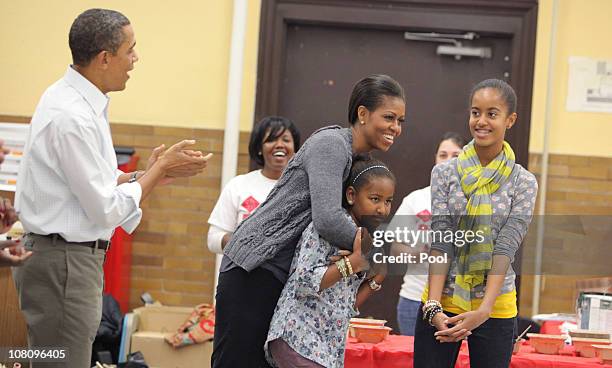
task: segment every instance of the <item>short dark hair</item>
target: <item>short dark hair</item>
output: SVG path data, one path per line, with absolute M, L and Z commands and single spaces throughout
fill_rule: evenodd
M 343 186 L 343 199 L 342 203 L 344 208 L 350 208 L 346 199 L 346 191 L 350 185 L 356 190 L 358 190 L 376 178 L 386 177 L 395 183 L 396 179 L 394 175 L 390 170 L 386 164 L 381 161 L 365 155 L 358 155 L 354 157 L 348 178 Z
M 502 80 L 496 79 L 487 79 L 480 82 L 473 87 L 470 94 L 469 102 L 469 106 L 471 106 L 474 94 L 480 90 L 489 88 L 497 90 L 504 101 L 507 107 L 507 113 L 510 114 L 515 113 L 517 108 L 517 98 L 516 94 L 514 90 L 509 84 Z
M 364 106 L 370 111 L 376 110 L 380 105 L 385 97 L 387 96 L 400 98 L 405 101 L 405 94 L 403 89 L 399 83 L 387 75 L 379 74 L 375 74 L 362 79 L 355 84 L 350 97 L 348 111 L 348 121 L 352 126 L 358 121 L 358 110 L 359 106 Z
M 293 122 L 287 118 L 279 116 L 267 116 L 256 124 L 251 134 L 249 145 L 249 155 L 251 159 L 261 166 L 264 166 L 263 156 L 259 155 L 262 149 L 263 143 L 272 141 L 284 134 L 285 130 L 289 130 L 294 142 L 294 151 L 297 152 L 300 146 L 300 135 L 299 131 Z M 264 141 L 264 137 L 269 129 L 270 133 L 265 142 Z
M 87 66 L 98 53 L 105 50 L 115 54 L 124 40 L 124 36 L 122 28 L 130 24 L 129 19 L 119 12 L 113 10 L 103 9 L 89 9 L 79 15 L 72 24 L 69 34 L 69 44 L 72 55 L 73 64 L 81 66 Z
M 454 132 L 449 131 L 443 134 L 436 147 L 436 153 L 441 143 L 447 140 L 451 140 L 454 144 L 461 148 L 466 145 L 466 141 L 465 139 L 461 134 Z

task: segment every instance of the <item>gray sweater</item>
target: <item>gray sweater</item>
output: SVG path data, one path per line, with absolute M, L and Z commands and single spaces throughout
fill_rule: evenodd
M 332 126 L 319 129 L 306 141 L 288 164 L 281 177 L 266 199 L 257 210 L 238 226 L 224 250 L 224 259 L 221 266 L 221 273 L 237 266 L 249 272 L 260 266 L 271 271 L 284 283 L 287 278 L 296 246 L 302 233 L 308 225 L 312 221 L 317 232 L 334 246 L 351 251 L 356 229 L 355 225 L 347 219 L 341 206 L 343 182 L 348 178 L 352 162 L 352 134 L 350 129 Z

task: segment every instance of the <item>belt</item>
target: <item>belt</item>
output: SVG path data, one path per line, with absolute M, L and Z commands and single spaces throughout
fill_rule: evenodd
M 94 249 L 98 249 L 106 251 L 110 248 L 111 243 L 109 240 L 105 240 L 99 239 L 94 241 L 82 242 L 73 242 L 65 240 L 60 234 L 54 233 L 45 235 L 41 234 L 30 233 L 27 235 L 32 235 L 40 237 L 51 238 L 54 242 L 60 240 L 64 242 L 69 244 L 73 244 L 90 248 Z

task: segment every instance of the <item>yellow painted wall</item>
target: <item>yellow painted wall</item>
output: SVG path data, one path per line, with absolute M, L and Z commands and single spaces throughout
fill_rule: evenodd
M 71 59 L 67 41 L 70 25 L 77 15 L 88 8 L 101 7 L 119 10 L 129 18 L 135 30 L 140 61 L 136 65 L 125 91 L 111 94 L 110 120 L 116 122 L 219 129 L 223 129 L 225 124 L 226 100 L 233 9 L 231 0 L 183 0 L 176 2 L 156 0 L 99 0 L 95 1 L 59 0 L 8 1 L 2 0 L 0 4 L 0 109 L 0 115 L 14 115 L 31 116 L 40 96 L 46 87 L 62 76 Z M 241 130 L 250 130 L 254 107 L 260 0 L 248 0 L 247 36 L 244 59 L 244 81 L 242 95 Z
M 185 0 L 178 2 L 135 0 L 86 0 L 26 1 L 0 1 L 0 115 L 31 115 L 43 90 L 62 75 L 70 60 L 67 38 L 69 26 L 76 15 L 87 8 L 104 7 L 120 10 L 130 18 L 135 28 L 140 58 L 125 91 L 112 94 L 111 121 L 141 124 L 219 129 L 224 128 L 232 14 L 232 0 Z M 607 25 L 608 15 L 612 13 L 612 0 L 559 0 L 559 8 L 556 59 L 553 90 L 552 129 L 550 133 L 550 149 L 552 153 L 598 156 L 612 156 L 612 114 L 566 112 L 569 55 L 612 59 L 612 42 Z M 537 40 L 530 151 L 541 152 L 543 145 L 544 115 L 546 100 L 549 42 L 552 12 L 552 0 L 540 0 Z M 244 80 L 242 94 L 241 130 L 247 131 L 251 129 L 254 106 L 260 6 L 262 0 L 249 0 L 247 35 L 244 58 Z
M 552 123 L 549 142 L 550 152 L 575 155 L 612 157 L 612 113 L 578 112 L 566 112 L 566 101 L 569 71 L 569 56 L 579 56 L 612 60 L 612 37 L 610 37 L 609 19 L 612 12 L 612 0 L 558 0 L 558 18 L 552 101 Z M 539 7 L 533 104 L 531 123 L 530 152 L 541 152 L 543 147 L 544 121 L 546 102 L 550 37 L 552 21 L 552 0 L 540 0 Z

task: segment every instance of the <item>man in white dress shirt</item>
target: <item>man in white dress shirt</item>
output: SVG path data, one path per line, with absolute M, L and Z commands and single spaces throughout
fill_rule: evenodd
M 28 325 L 29 345 L 34 348 L 47 347 L 68 348 L 68 362 L 41 365 L 45 367 L 90 367 L 91 349 L 101 318 L 104 258 L 114 229 L 119 226 L 131 233 L 139 223 L 142 215 L 140 203 L 163 178 L 195 175 L 203 170 L 209 157 L 188 149 L 195 141 L 181 141 L 165 151 L 163 145 L 155 149 L 145 172 L 123 173 L 118 170 L 108 120 L 108 92 L 123 90 L 138 57 L 135 50 L 134 32 L 127 18 L 116 10 L 90 9 L 78 16 L 70 28 L 69 41 L 73 62 L 63 77 L 44 92 L 33 116 L 18 179 L 16 207 L 27 235 L 23 241 L 26 249 L 34 254 L 22 267 L 13 269 L 21 309 Z

